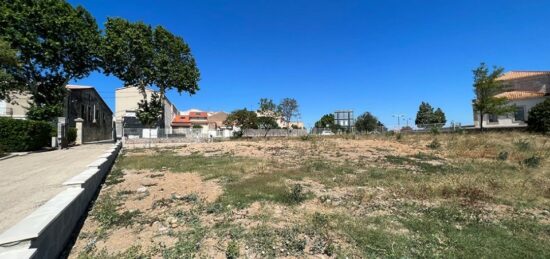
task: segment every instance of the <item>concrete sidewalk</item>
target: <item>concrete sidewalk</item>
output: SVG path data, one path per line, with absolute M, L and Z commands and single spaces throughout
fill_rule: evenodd
M 33 153 L 23 156 L 15 157 L 0 161 L 0 233 L 1 233 L 19 221 L 60 192 L 65 189 L 61 184 L 70 178 L 80 173 L 86 169 L 87 165 L 94 161 L 108 149 L 112 147 L 112 143 L 108 144 L 92 144 L 75 147 L 65 150 L 60 150 L 38 153 Z

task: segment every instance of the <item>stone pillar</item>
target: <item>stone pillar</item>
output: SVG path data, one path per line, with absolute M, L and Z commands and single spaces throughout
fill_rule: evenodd
M 81 145 L 83 140 L 83 121 L 85 121 L 81 118 L 77 118 L 76 120 L 75 118 L 76 125 L 77 135 L 75 143 L 78 145 Z

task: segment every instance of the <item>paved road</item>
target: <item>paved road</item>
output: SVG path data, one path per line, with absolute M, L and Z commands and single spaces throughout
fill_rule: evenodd
M 90 144 L 71 148 L 67 150 L 60 150 L 29 154 L 25 156 L 14 157 L 0 161 L 0 233 L 8 229 L 41 205 L 64 189 L 61 184 L 73 176 L 85 170 L 86 166 L 97 159 L 106 150 L 113 145 L 110 144 Z

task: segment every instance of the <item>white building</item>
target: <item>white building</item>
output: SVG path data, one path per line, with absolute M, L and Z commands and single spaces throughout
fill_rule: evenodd
M 505 91 L 496 95 L 498 97 L 503 97 L 516 106 L 516 111 L 512 113 L 502 115 L 484 114 L 483 126 L 487 128 L 504 127 L 523 127 L 527 126 L 528 114 L 531 109 L 537 104 L 544 101 L 546 98 L 550 98 L 550 71 L 511 71 L 501 75 L 497 80 L 502 82 Z M 480 115 L 474 111 L 474 123 L 475 127 L 480 127 Z

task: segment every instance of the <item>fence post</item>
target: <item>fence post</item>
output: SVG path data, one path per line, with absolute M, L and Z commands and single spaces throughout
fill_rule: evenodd
M 77 118 L 76 120 L 75 118 L 77 134 L 75 143 L 78 145 L 81 145 L 82 143 L 83 137 L 83 121 L 85 121 L 81 118 Z

